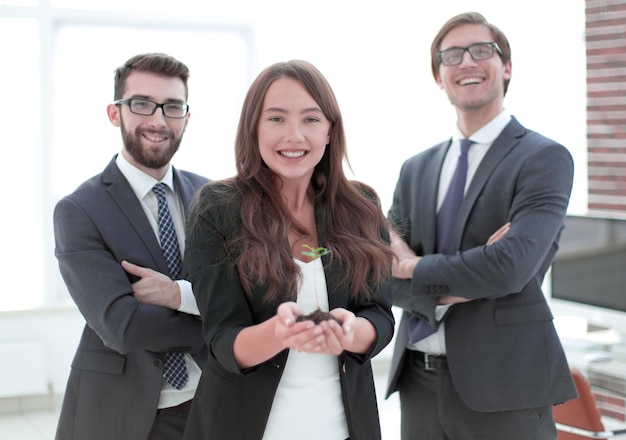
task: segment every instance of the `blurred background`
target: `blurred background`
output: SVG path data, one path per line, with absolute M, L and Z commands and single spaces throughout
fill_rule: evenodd
M 512 45 L 513 75 L 505 105 L 522 123 L 566 145 L 580 164 L 585 164 L 585 12 L 583 0 L 530 0 L 505 6 L 491 0 L 446 0 L 437 2 L 322 0 L 313 3 L 284 0 L 230 0 L 226 2 L 183 0 L 0 0 L 0 81 L 4 102 L 0 107 L 5 165 L 0 180 L 4 191 L 5 223 L 13 233 L 4 240 L 7 251 L 0 256 L 0 268 L 5 287 L 0 290 L 0 311 L 37 307 L 67 299 L 54 259 L 51 217 L 55 201 L 101 170 L 121 148 L 121 136 L 106 118 L 106 105 L 113 101 L 113 70 L 137 53 L 156 51 L 169 53 L 186 63 L 191 69 L 189 102 L 192 116 L 180 150 L 173 165 L 217 179 L 234 174 L 233 145 L 241 104 L 250 82 L 265 67 L 277 61 L 299 58 L 314 63 L 328 79 L 339 101 L 346 124 L 349 157 L 355 178 L 367 182 L 379 192 L 385 211 L 389 206 L 401 163 L 408 157 L 448 137 L 456 120 L 452 107 L 430 73 L 430 43 L 441 25 L 453 15 L 474 9 L 504 30 Z M 585 209 L 585 166 L 579 166 L 572 209 Z
M 275 62 L 298 58 L 312 62 L 327 77 L 337 96 L 345 121 L 352 176 L 376 188 L 387 211 L 402 161 L 450 136 L 455 122 L 454 110 L 435 82 L 430 71 L 430 43 L 443 22 L 458 13 L 476 10 L 503 30 L 512 45 L 513 75 L 504 106 L 524 125 L 565 145 L 575 158 L 576 173 L 569 213 L 574 216 L 589 214 L 590 174 L 589 70 L 592 65 L 589 20 L 603 20 L 621 42 L 626 31 L 626 0 L 529 0 L 504 4 L 493 0 L 441 0 L 434 2 L 407 0 L 319 0 L 311 3 L 286 0 L 176 0 L 0 0 L 0 85 L 3 102 L 0 108 L 4 165 L 0 177 L 0 187 L 4 188 L 3 224 L 10 233 L 4 237 L 0 262 L 0 351 L 17 356 L 19 362 L 0 366 L 0 413 L 39 407 L 55 408 L 60 400 L 83 322 L 61 280 L 54 255 L 52 211 L 56 202 L 86 179 L 100 172 L 121 148 L 121 134 L 107 119 L 106 107 L 113 99 L 113 70 L 138 52 L 165 52 L 185 62 L 191 70 L 189 103 L 192 117 L 174 165 L 218 180 L 235 173 L 233 146 L 241 104 L 250 83 L 262 69 Z M 626 325 L 625 312 L 555 301 L 555 310 L 612 326 Z M 610 103 L 620 112 L 618 136 L 607 130 L 602 136 L 615 140 L 624 135 L 624 83 L 626 60 L 624 44 L 617 52 L 621 65 L 600 65 L 622 93 Z M 619 142 L 607 162 L 625 161 Z M 607 22 L 605 6 L 619 4 Z M 623 217 L 626 208 L 611 213 L 610 217 Z

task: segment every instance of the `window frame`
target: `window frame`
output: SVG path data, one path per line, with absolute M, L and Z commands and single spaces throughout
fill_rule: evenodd
M 52 161 L 54 137 L 54 119 L 46 116 L 54 113 L 54 75 L 41 73 L 52 72 L 54 67 L 57 41 L 57 34 L 60 28 L 77 25 L 119 27 L 142 29 L 164 29 L 175 31 L 229 32 L 238 35 L 244 42 L 246 48 L 245 77 L 248 83 L 252 75 L 254 44 L 254 31 L 252 25 L 242 20 L 220 18 L 219 22 L 211 21 L 202 14 L 191 14 L 188 9 L 185 13 L 173 14 L 106 10 L 84 10 L 52 7 L 49 0 L 40 0 L 33 6 L 6 5 L 0 0 L 0 19 L 9 18 L 34 18 L 39 28 L 39 86 L 40 104 L 38 113 L 28 115 L 34 130 L 38 130 L 39 134 L 35 143 L 35 156 L 39 158 L 26 172 L 35 174 L 37 199 L 29 202 L 39 204 L 38 231 L 34 232 L 43 238 L 39 248 L 31 250 L 35 254 L 41 253 L 42 267 L 28 267 L 26 271 L 36 271 L 42 274 L 42 292 L 34 292 L 33 289 L 23 288 L 19 294 L 14 293 L 10 295 L 39 295 L 39 300 L 19 301 L 7 301 L 8 297 L 0 297 L 0 311 L 30 310 L 73 305 L 59 272 L 57 260 L 54 255 L 54 236 L 52 224 L 52 214 L 59 197 L 51 188 L 52 173 L 48 166 Z M 29 266 L 30 262 L 22 262 L 18 264 Z M 82 181 L 91 176 L 84 175 Z M 115 67 L 111 65 L 111 74 Z M 105 119 L 104 110 L 101 116 Z M 109 88 L 113 89 L 112 81 Z

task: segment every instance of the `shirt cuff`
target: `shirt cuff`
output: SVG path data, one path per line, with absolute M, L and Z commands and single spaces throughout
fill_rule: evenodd
M 192 290 L 192 286 L 190 282 L 186 280 L 176 280 L 179 286 L 181 297 L 181 303 L 178 311 L 189 314 L 193 315 L 200 316 L 199 310 L 196 301 L 195 297 Z

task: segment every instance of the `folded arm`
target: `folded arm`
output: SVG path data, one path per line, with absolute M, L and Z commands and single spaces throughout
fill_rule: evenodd
M 58 203 L 54 211 L 55 251 L 60 270 L 69 292 L 87 323 L 99 336 L 107 346 L 121 353 L 143 350 L 161 352 L 176 349 L 193 352 L 200 350 L 204 344 L 201 336 L 200 321 L 195 317 L 163 306 L 142 303 L 135 297 L 129 276 L 120 264 L 122 260 L 135 261 L 147 267 L 152 258 L 146 256 L 147 252 L 137 253 L 146 246 L 137 236 L 134 226 L 125 222 L 122 214 L 116 223 L 70 198 L 65 198 Z M 174 288 L 170 279 L 166 284 Z

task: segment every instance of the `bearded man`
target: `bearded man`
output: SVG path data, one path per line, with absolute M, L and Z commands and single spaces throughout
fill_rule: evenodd
M 184 253 L 186 217 L 195 192 L 209 180 L 193 173 L 175 169 L 170 162 L 179 147 L 190 116 L 187 100 L 189 70 L 185 64 L 166 54 L 152 53 L 134 56 L 115 71 L 114 102 L 108 105 L 107 113 L 112 125 L 121 128 L 123 147 L 103 171 L 85 182 L 57 203 L 54 213 L 55 252 L 64 281 L 86 323 L 71 369 L 56 435 L 57 439 L 181 439 L 201 371 L 198 365 L 207 355 L 197 305 L 180 256 Z

